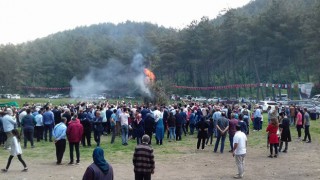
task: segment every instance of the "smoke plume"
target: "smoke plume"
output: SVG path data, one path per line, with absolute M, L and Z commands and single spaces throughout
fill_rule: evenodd
M 139 94 L 151 97 L 150 91 L 145 81 L 144 68 L 144 58 L 140 53 L 134 56 L 130 65 L 124 65 L 116 60 L 110 60 L 107 65 L 103 68 L 99 69 L 95 68 L 91 68 L 88 74 L 82 79 L 78 79 L 77 77 L 73 77 L 70 83 L 72 89 L 70 93 L 70 97 L 80 97 L 89 96 L 95 94 L 110 93 L 114 92 L 117 93 L 116 96 L 121 95 L 130 95 Z

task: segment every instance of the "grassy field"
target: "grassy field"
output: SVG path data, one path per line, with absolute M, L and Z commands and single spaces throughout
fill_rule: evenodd
M 153 147 L 158 159 L 162 159 L 173 158 L 177 155 L 192 153 L 196 150 L 196 146 L 197 140 L 196 135 L 188 135 L 186 136 L 182 136 L 182 141 L 172 142 L 168 142 L 165 135 L 164 142 L 162 146 L 155 144 L 155 140 L 153 136 Z M 121 137 L 117 136 L 114 144 L 110 144 L 110 136 L 101 136 L 101 146 L 105 151 L 105 155 L 108 160 L 112 162 L 121 163 L 125 163 L 129 161 L 132 157 L 133 152 L 136 145 L 136 140 L 129 140 L 129 145 L 124 147 L 121 143 Z M 55 161 L 55 148 L 54 143 L 50 142 L 45 142 L 35 142 L 36 148 L 31 149 L 29 143 L 27 149 L 24 149 L 24 157 L 31 159 L 37 159 L 41 160 L 50 159 L 51 161 Z M 248 146 L 255 148 L 266 148 L 266 141 L 267 133 L 265 132 L 266 126 L 267 121 L 264 121 L 263 130 L 258 132 L 253 132 L 252 129 L 248 138 Z M 315 143 L 319 144 L 320 134 L 320 120 L 311 121 L 311 129 L 312 143 Z M 92 138 L 92 147 L 80 147 L 81 159 L 82 160 L 88 161 L 92 160 L 92 153 L 95 146 L 94 140 Z M 291 126 L 291 134 L 293 140 L 297 138 L 297 132 L 295 128 Z M 66 150 L 64 157 L 64 161 L 69 161 L 69 153 L 68 142 Z M 225 146 L 225 150 L 226 152 L 230 150 L 230 146 L 228 137 L 227 136 Z M 213 138 L 213 145 L 205 147 L 213 151 L 215 140 Z M 302 137 L 304 136 L 304 132 L 302 129 Z M 6 158 L 7 157 L 3 155 L 1 159 Z M 5 151 L 0 151 L 1 155 Z
M 196 135 L 192 135 L 182 136 L 182 141 L 174 142 L 168 142 L 165 134 L 165 138 L 163 146 L 155 145 L 155 140 L 153 136 L 153 147 L 158 158 L 163 159 L 169 158 L 179 154 L 187 154 L 195 151 L 196 147 L 197 140 Z M 106 158 L 111 161 L 120 163 L 125 162 L 132 158 L 133 151 L 136 145 L 136 140 L 130 140 L 128 146 L 122 146 L 121 141 L 121 137 L 117 136 L 114 144 L 110 144 L 110 136 L 101 136 L 101 147 L 105 150 Z M 51 161 L 55 161 L 55 148 L 54 143 L 48 142 L 35 142 L 36 148 L 30 149 L 30 143 L 28 144 L 28 148 L 24 150 L 24 156 L 30 159 L 43 159 L 41 160 L 50 159 Z M 250 134 L 248 137 L 248 146 L 255 148 L 266 148 L 266 140 L 267 134 L 265 130 L 267 126 L 267 116 L 268 115 L 264 114 L 264 122 L 262 131 L 256 132 L 252 132 L 252 124 L 250 130 Z M 310 130 L 312 138 L 312 143 L 316 143 L 319 144 L 320 134 L 320 119 L 315 121 L 311 121 L 311 126 Z M 92 160 L 92 153 L 95 146 L 94 140 L 92 138 L 92 147 L 80 147 L 82 161 L 83 160 Z M 47 103 L 49 99 L 36 99 L 23 99 L 17 100 L 20 106 L 26 102 L 31 103 Z M 70 99 L 54 99 L 49 101 L 54 105 L 69 103 L 75 103 L 78 101 Z M 291 131 L 292 139 L 297 139 L 297 132 L 295 127 L 291 127 Z M 0 151 L 0 160 L 5 160 L 8 154 L 4 151 Z M 226 152 L 230 150 L 229 140 L 227 136 L 225 146 L 225 150 Z M 67 144 L 66 152 L 64 157 L 65 161 L 69 160 L 69 149 Z M 1 99 L 0 101 L 1 103 L 10 101 L 10 99 Z M 213 150 L 213 146 L 208 146 L 205 148 L 209 148 Z M 302 137 L 304 137 L 304 130 L 302 130 Z M 215 143 L 215 139 L 213 139 L 213 144 Z

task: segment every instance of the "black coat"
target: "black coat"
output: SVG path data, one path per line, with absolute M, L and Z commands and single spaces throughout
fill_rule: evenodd
M 281 136 L 280 140 L 281 138 L 281 141 L 286 142 L 290 142 L 291 140 L 290 126 L 290 122 L 289 119 L 285 118 L 281 121 L 283 122 L 278 126 L 281 128 L 282 128 Z
M 198 133 L 197 138 L 202 138 L 200 139 L 204 138 L 207 138 L 208 136 L 208 131 L 209 125 L 206 121 L 203 120 L 199 121 L 196 125 L 196 126 L 198 129 Z

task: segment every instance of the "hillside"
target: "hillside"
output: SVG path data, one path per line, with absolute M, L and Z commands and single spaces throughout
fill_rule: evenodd
M 122 76 L 131 65 L 135 56 L 141 54 L 142 65 L 153 70 L 159 80 L 171 91 L 178 91 L 171 88 L 171 84 L 194 87 L 217 86 L 235 84 L 245 84 L 265 82 L 290 84 L 296 82 L 320 82 L 320 72 L 318 68 L 320 51 L 320 23 L 318 19 L 320 15 L 320 3 L 316 0 L 281 0 L 255 0 L 242 8 L 229 10 L 218 18 L 211 20 L 205 17 L 199 22 L 190 22 L 189 26 L 181 30 L 169 29 L 148 23 L 137 23 L 128 21 L 121 24 L 104 23 L 62 32 L 30 42 L 17 45 L 10 45 L 0 46 L 0 83 L 3 92 L 13 90 L 20 86 L 37 87 L 69 87 L 71 79 L 75 78 L 81 80 L 96 71 L 98 77 L 116 61 L 123 69 L 115 76 Z M 222 90 L 224 91 L 205 92 L 207 96 L 211 94 L 228 95 L 241 93 L 234 89 Z M 197 91 L 178 90 L 184 93 L 201 94 Z M 111 76 L 102 77 L 106 82 L 111 80 Z M 19 91 L 25 92 L 30 90 L 18 88 Z M 125 88 L 131 88 L 135 85 L 130 84 Z M 103 86 L 114 86 L 107 83 Z M 249 93 L 248 89 L 243 93 Z M 119 81 L 125 79 L 121 77 Z

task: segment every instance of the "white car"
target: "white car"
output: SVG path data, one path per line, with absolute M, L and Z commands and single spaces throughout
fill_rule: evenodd
M 311 99 L 315 101 L 320 101 L 320 94 L 316 94 L 318 95 L 314 95 Z
M 208 102 L 217 103 L 218 102 L 220 98 L 216 97 L 211 98 L 207 99 Z
M 13 94 L 11 97 L 11 99 L 20 99 L 20 95 L 18 94 Z
M 274 101 L 261 101 L 257 104 L 262 107 L 263 112 L 267 112 L 268 106 L 271 106 L 271 110 L 274 110 L 275 108 L 275 106 L 279 105 Z
M 207 101 L 207 98 L 203 97 L 197 97 L 193 100 L 198 101 Z

